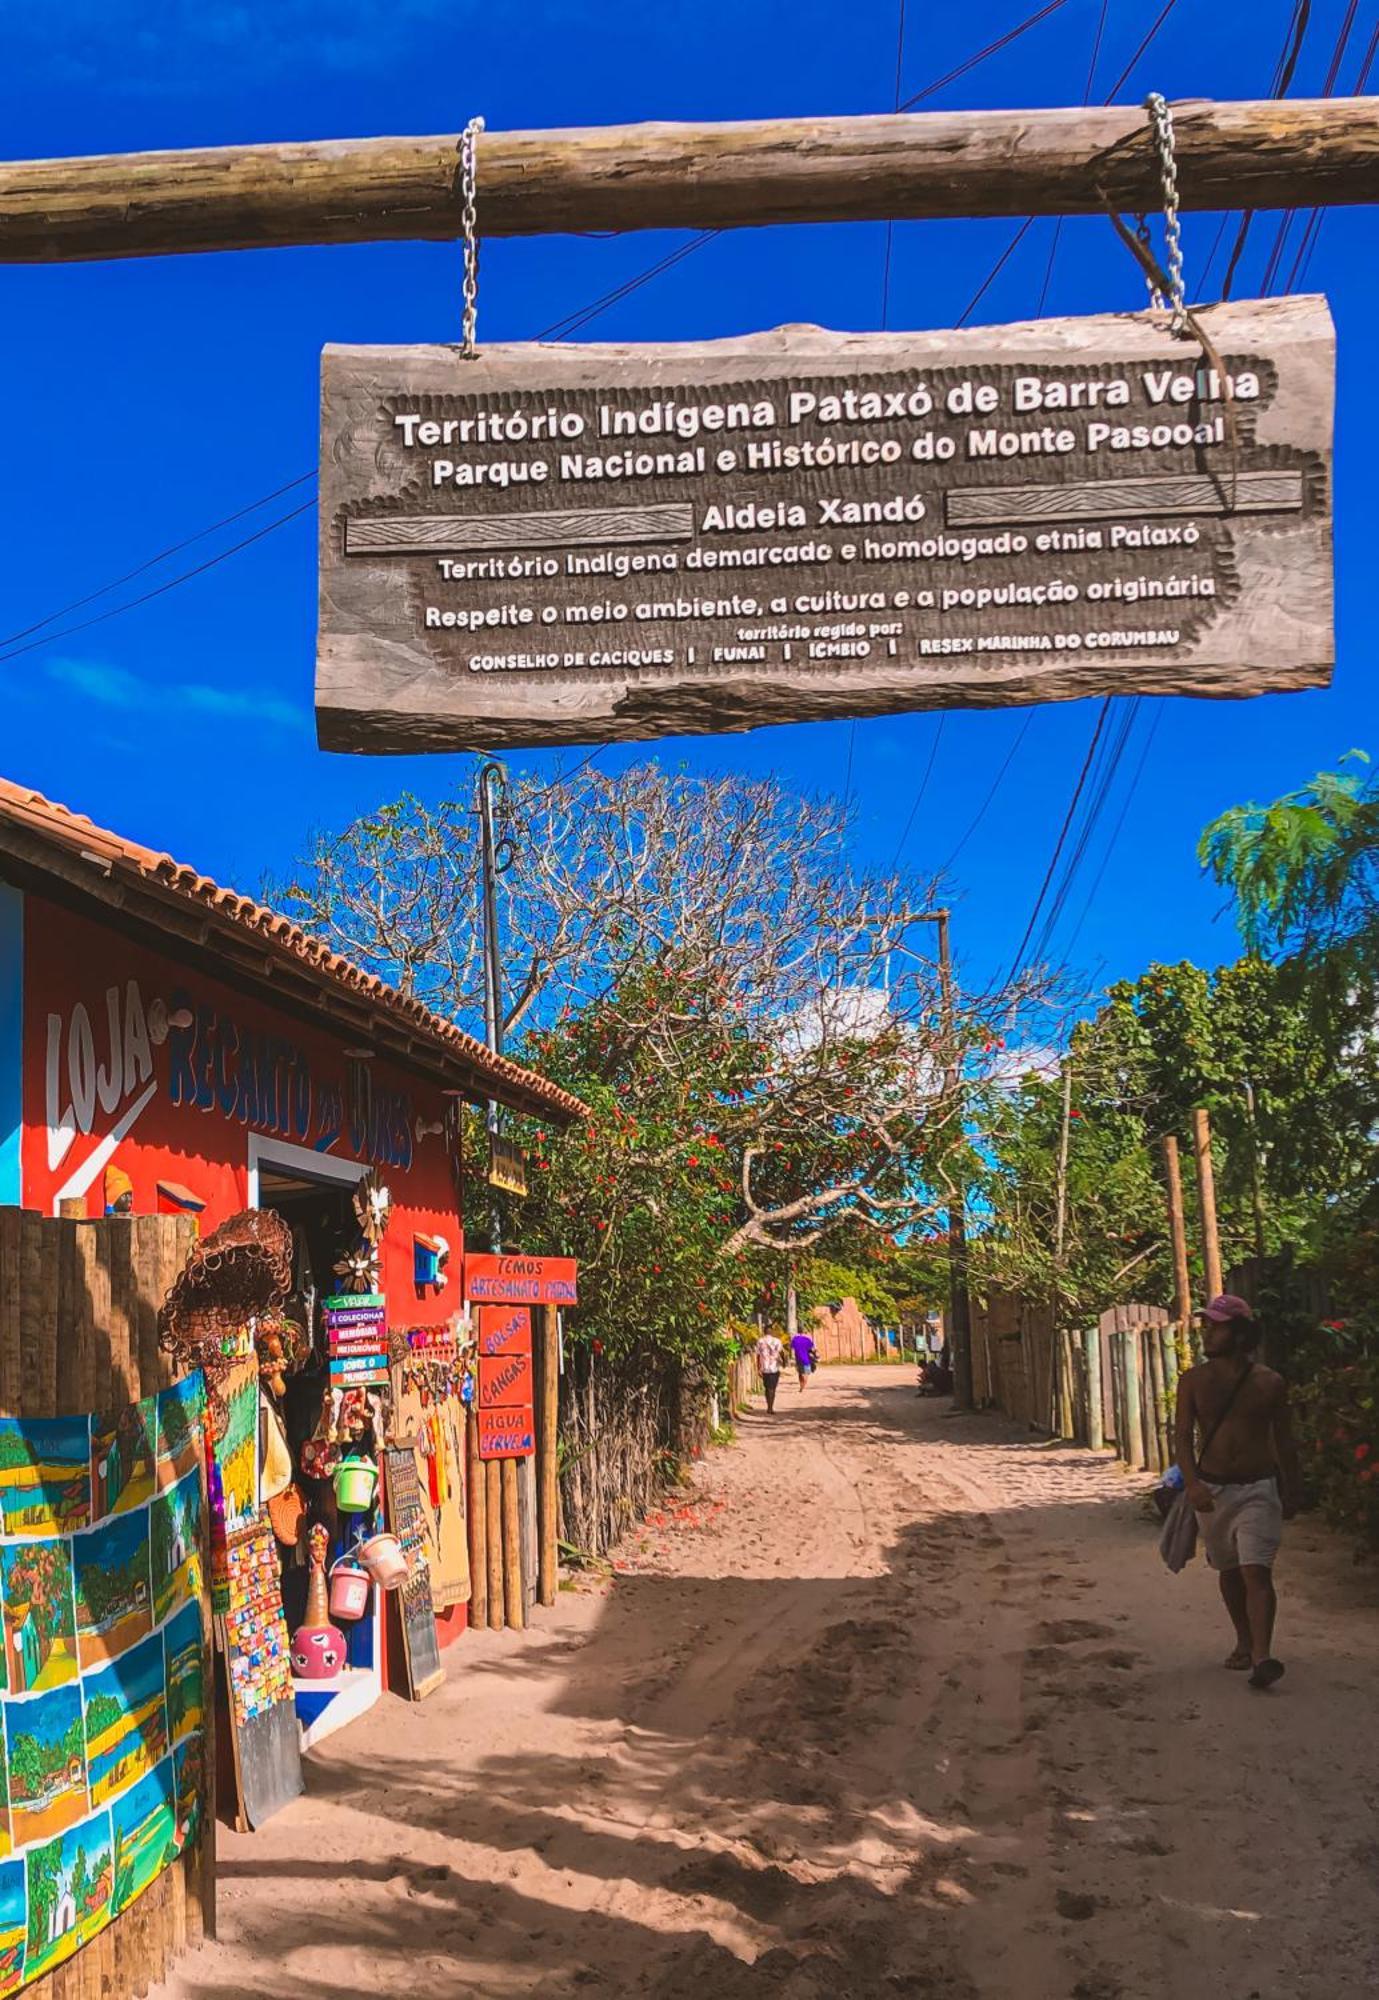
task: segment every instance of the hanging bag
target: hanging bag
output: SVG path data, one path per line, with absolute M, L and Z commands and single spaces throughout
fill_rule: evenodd
M 1195 1556 L 1198 1537 L 1197 1517 L 1184 1487 L 1173 1502 L 1166 1515 L 1159 1543 L 1159 1553 L 1172 1574 L 1179 1574 Z M 1197 1456 L 1198 1474 L 1213 1442 L 1254 1364 L 1249 1363 L 1232 1390 L 1219 1416 L 1206 1433 Z

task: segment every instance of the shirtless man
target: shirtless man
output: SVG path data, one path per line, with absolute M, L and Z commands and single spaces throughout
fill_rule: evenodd
M 1271 1569 L 1280 1543 L 1282 1522 L 1295 1514 L 1301 1481 L 1283 1378 L 1252 1359 L 1260 1331 L 1246 1300 L 1222 1294 L 1202 1310 L 1204 1361 L 1183 1373 L 1178 1386 L 1175 1433 L 1176 1455 L 1210 1566 L 1214 1569 L 1238 1641 L 1224 1665 L 1249 1673 L 1249 1686 L 1265 1690 L 1276 1683 L 1285 1670 L 1271 1651 L 1277 1604 Z M 1210 1440 L 1198 1463 L 1197 1431 Z

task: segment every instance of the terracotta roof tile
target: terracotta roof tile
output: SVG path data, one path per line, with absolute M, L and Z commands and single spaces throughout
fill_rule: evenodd
M 44 796 L 0 777 L 0 841 L 7 824 L 78 861 L 86 860 L 103 874 L 128 869 L 213 913 L 227 925 L 260 935 L 276 953 L 312 967 L 328 985 L 335 984 L 369 1000 L 456 1061 L 464 1070 L 494 1084 L 494 1096 L 511 1101 L 514 1095 L 536 1100 L 562 1122 L 587 1115 L 587 1108 L 571 1093 L 489 1049 L 449 1020 L 354 964 L 279 912 L 235 892 L 171 857 L 123 838 Z

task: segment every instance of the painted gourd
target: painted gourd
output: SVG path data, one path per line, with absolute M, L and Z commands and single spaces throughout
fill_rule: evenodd
M 325 1564 L 328 1542 L 327 1530 L 320 1523 L 313 1525 L 308 1538 L 308 1551 L 311 1565 L 304 1621 L 293 1634 L 291 1645 L 291 1665 L 294 1676 L 299 1680 L 328 1681 L 336 1679 L 346 1666 L 346 1641 L 340 1630 L 330 1622 L 327 1578 Z

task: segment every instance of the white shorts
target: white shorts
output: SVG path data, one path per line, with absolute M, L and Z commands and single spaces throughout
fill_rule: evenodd
M 1208 1565 L 1219 1572 L 1243 1566 L 1271 1567 L 1281 1544 L 1283 1518 L 1277 1480 L 1271 1477 L 1245 1484 L 1220 1484 L 1205 1481 L 1215 1500 L 1212 1511 L 1195 1513 Z

